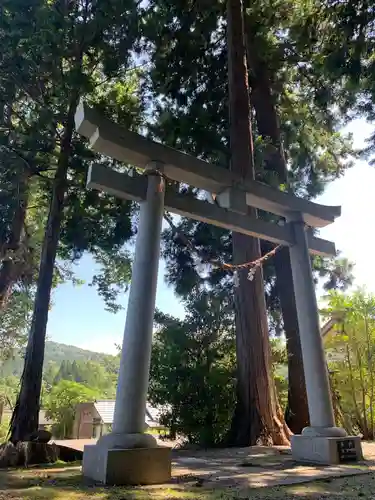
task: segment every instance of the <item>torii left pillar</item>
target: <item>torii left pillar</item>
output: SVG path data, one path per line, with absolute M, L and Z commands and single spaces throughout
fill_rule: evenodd
M 165 184 L 160 172 L 162 165 L 153 162 L 147 167 L 148 183 L 146 200 L 141 203 L 140 215 L 131 282 L 121 357 L 112 432 L 101 437 L 95 445 L 84 446 L 83 465 L 83 476 L 110 485 L 131 485 L 164 483 L 171 479 L 171 449 L 164 447 L 159 447 L 154 437 L 145 432 L 145 418 L 151 354 L 153 322 L 155 305 L 161 234 L 164 206 Z

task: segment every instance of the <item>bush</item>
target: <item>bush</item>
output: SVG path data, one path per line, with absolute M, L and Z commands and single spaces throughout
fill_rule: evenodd
M 6 441 L 7 439 L 9 427 L 10 421 L 9 423 L 9 419 L 4 419 L 0 424 L 0 443 L 2 443 Z
M 235 346 L 233 324 L 225 313 L 220 310 L 220 303 L 212 300 L 212 296 L 205 292 L 189 305 L 186 317 L 183 321 L 158 313 L 157 320 L 159 328 L 154 337 L 149 398 L 153 404 L 164 406 L 161 423 L 170 430 L 172 439 L 181 434 L 188 438 L 189 442 L 207 447 L 219 444 L 228 432 L 235 404 Z

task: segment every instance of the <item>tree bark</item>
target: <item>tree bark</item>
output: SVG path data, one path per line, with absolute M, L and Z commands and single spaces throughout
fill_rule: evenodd
M 364 368 L 362 360 L 362 355 L 358 347 L 357 339 L 355 338 L 354 340 L 356 360 L 358 365 L 359 373 L 360 390 L 362 407 L 363 423 L 363 439 L 368 440 L 372 440 L 373 438 L 370 431 L 368 423 L 367 408 L 366 400 L 367 394 L 364 372 Z
M 332 396 L 332 400 L 335 418 L 336 425 L 340 425 L 347 431 L 348 435 L 354 435 L 353 427 L 351 418 L 346 415 L 342 407 L 341 402 L 341 398 L 340 393 L 338 389 L 334 374 L 330 373 L 330 385 Z
M 71 151 L 71 143 L 74 125 L 74 115 L 78 100 L 78 95 L 74 95 L 71 100 L 68 112 L 56 171 L 52 189 L 52 196 L 42 250 L 36 294 L 32 320 L 26 352 L 20 390 L 12 416 L 10 427 L 10 441 L 14 444 L 20 441 L 27 441 L 30 435 L 38 430 L 38 415 L 39 415 L 46 332 L 55 261 L 61 225 L 63 217 L 64 198 L 67 186 L 67 176 Z
M 373 440 L 375 435 L 374 428 L 374 390 L 375 382 L 373 366 L 373 350 L 372 346 L 371 335 L 368 322 L 367 312 L 365 312 L 365 317 L 364 321 L 365 325 L 366 343 L 367 349 L 367 369 L 369 373 L 370 380 L 369 409 L 370 427 L 370 431 L 371 439 Z
M 239 270 L 239 286 L 235 288 L 236 320 L 237 382 L 237 403 L 228 440 L 230 445 L 247 446 L 259 443 L 268 444 L 288 444 L 288 433 L 283 421 L 278 418 L 274 384 L 271 373 L 270 347 L 262 271 L 258 269 L 252 281 L 247 280 L 247 270 Z M 248 79 L 245 48 L 242 4 L 242 0 L 228 0 L 227 7 L 228 25 L 227 30 L 228 44 L 229 92 L 230 123 L 231 169 L 242 176 L 254 179 L 255 175 L 253 159 L 253 148 L 251 126 Z M 258 259 L 261 255 L 259 240 L 233 232 L 233 260 L 237 263 Z M 253 208 L 250 212 L 255 217 L 257 213 Z
M 19 278 L 22 273 L 23 266 L 22 257 L 18 256 L 21 261 L 5 258 L 8 251 L 18 252 L 22 243 L 22 238 L 24 231 L 27 208 L 28 190 L 28 176 L 26 172 L 23 172 L 20 177 L 18 185 L 18 196 L 17 205 L 15 208 L 11 225 L 9 241 L 3 245 L 2 252 L 5 257 L 0 268 L 0 311 L 4 309 L 11 293 L 12 287 Z
M 356 397 L 357 393 L 354 381 L 353 370 L 350 351 L 348 342 L 345 347 L 346 350 L 346 360 L 348 365 L 350 389 L 354 410 L 361 433 L 364 435 L 365 431 L 365 427 L 361 413 L 359 409 Z M 346 333 L 345 332 L 344 326 L 342 333 Z
M 20 276 L 23 268 L 22 262 L 17 262 L 6 258 L 6 254 L 10 251 L 17 252 L 20 248 L 22 237 L 24 233 L 26 215 L 28 198 L 28 190 L 29 176 L 27 172 L 23 169 L 20 173 L 18 180 L 18 191 L 17 204 L 14 210 L 10 230 L 10 235 L 7 241 L 0 242 L 0 254 L 4 259 L 0 264 L 0 311 L 4 309 L 10 295 L 13 286 Z M 0 107 L 1 111 L 0 120 L 6 131 L 11 128 L 12 118 L 12 107 L 15 94 L 15 89 L 13 85 L 8 90 L 9 94 L 1 103 Z M 3 140 L 8 144 L 10 135 L 4 134 Z M 12 166 L 4 166 L 3 168 L 9 168 Z
M 286 422 L 292 432 L 300 434 L 304 427 L 308 427 L 310 422 L 304 373 L 302 357 L 302 353 L 293 286 L 291 265 L 289 252 L 289 248 L 284 248 L 279 252 L 279 255 L 275 255 L 276 285 L 278 291 L 284 326 L 284 330 L 287 342 L 288 372 L 288 400 L 285 415 Z
M 276 287 L 279 298 L 287 344 L 288 362 L 288 403 L 285 416 L 288 427 L 295 433 L 301 433 L 302 429 L 309 425 L 309 415 L 298 323 L 293 284 L 289 248 L 284 248 L 275 254 L 274 260 L 276 275 Z M 288 174 L 277 112 L 271 88 L 271 82 L 266 64 L 258 54 L 253 34 L 253 29 L 247 16 L 246 19 L 246 29 L 247 57 L 251 82 L 251 100 L 255 110 L 255 116 L 258 132 L 268 144 L 265 150 L 265 167 L 267 171 L 275 172 L 278 183 L 288 186 Z

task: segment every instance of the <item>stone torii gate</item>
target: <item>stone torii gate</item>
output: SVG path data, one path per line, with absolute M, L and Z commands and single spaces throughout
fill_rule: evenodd
M 112 433 L 104 436 L 94 445 L 84 447 L 83 475 L 106 484 L 149 484 L 169 481 L 171 472 L 170 449 L 158 447 L 155 438 L 144 432 L 144 419 L 148 386 L 161 231 L 164 210 L 275 243 L 289 246 L 311 426 L 292 438 L 292 453 L 296 460 L 330 464 L 348 460 L 362 459 L 360 437 L 347 436 L 344 430 L 335 426 L 326 361 L 320 332 L 319 317 L 309 253 L 326 256 L 335 255 L 335 244 L 313 236 L 307 228 L 320 228 L 332 223 L 341 213 L 341 207 L 327 207 L 296 197 L 250 179 L 243 179 L 231 172 L 150 140 L 136 133 L 127 130 L 103 117 L 81 102 L 76 111 L 75 120 L 77 132 L 89 139 L 93 150 L 122 162 L 144 169 L 148 175 L 130 175 L 112 170 L 98 164 L 91 167 L 88 176 L 87 187 L 111 193 L 120 198 L 139 202 L 141 207 L 117 389 L 113 428 Z M 194 186 L 210 193 L 218 193 L 215 204 L 166 190 L 164 177 Z M 284 217 L 286 222 L 282 225 L 267 222 L 248 215 L 248 205 Z

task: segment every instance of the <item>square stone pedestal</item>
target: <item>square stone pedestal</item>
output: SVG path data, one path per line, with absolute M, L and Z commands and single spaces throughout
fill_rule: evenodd
M 361 461 L 363 457 L 360 437 L 356 436 L 336 437 L 320 437 L 314 436 L 294 435 L 291 439 L 291 443 L 292 455 L 294 459 L 301 462 L 316 463 L 328 465 L 350 463 Z
M 108 449 L 103 446 L 97 445 L 86 445 L 84 448 L 82 472 L 84 476 L 95 481 L 108 485 L 148 485 L 165 483 L 171 480 L 171 449 L 166 447 L 125 449 Z

